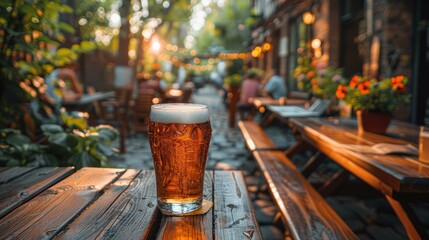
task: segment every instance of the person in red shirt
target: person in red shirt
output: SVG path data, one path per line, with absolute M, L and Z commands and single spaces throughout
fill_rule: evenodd
M 260 86 L 260 82 L 258 76 L 254 73 L 248 73 L 244 81 L 242 82 L 240 92 L 240 99 L 238 103 L 238 108 L 241 120 L 242 119 L 247 119 L 249 112 L 252 110 L 253 106 L 252 99 L 256 97 L 258 95 Z

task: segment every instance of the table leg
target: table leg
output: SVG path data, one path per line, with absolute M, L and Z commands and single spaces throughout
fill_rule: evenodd
M 247 120 L 252 121 L 253 121 L 258 111 L 258 109 L 254 107 L 253 106 L 249 112 L 248 117 L 247 115 Z
M 319 193 L 323 195 L 327 195 L 331 193 L 337 189 L 340 186 L 346 182 L 350 174 L 349 172 L 344 169 L 341 169 L 335 174 L 333 176 L 329 181 L 324 184 L 318 189 Z
M 284 154 L 288 157 L 290 158 L 295 154 L 302 152 L 306 150 L 308 150 L 310 145 L 303 141 L 302 139 L 298 138 L 297 140 L 296 138 L 296 143 L 285 150 Z
M 322 155 L 320 151 L 316 151 L 306 163 L 302 169 L 301 172 L 304 177 L 308 178 L 317 168 L 320 164 L 324 162 L 325 158 L 323 154 Z
M 267 127 L 275 118 L 275 115 L 272 113 L 270 112 L 265 115 L 267 116 L 264 116 L 260 123 L 260 126 L 263 128 Z
M 426 231 L 424 227 L 416 215 L 410 204 L 406 202 L 394 199 L 386 195 L 387 200 L 392 207 L 399 219 L 402 223 L 408 235 L 409 239 L 429 239 L 429 236 Z

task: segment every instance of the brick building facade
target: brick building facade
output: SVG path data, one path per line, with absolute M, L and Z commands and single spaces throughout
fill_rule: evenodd
M 253 27 L 251 50 L 267 42 L 272 45 L 271 49 L 252 59 L 250 65 L 266 70 L 276 68 L 286 81 L 290 91 L 297 90 L 296 81 L 293 77 L 293 71 L 300 53 L 306 50 L 317 51 L 309 46 L 312 40 L 317 39 L 321 42 L 318 55 L 313 54 L 313 60 L 329 66 L 342 68 L 345 76 L 349 77 L 355 74 L 361 74 L 368 77 L 381 78 L 402 74 L 408 76 L 411 83 L 408 90 L 412 93 L 412 102 L 401 115 L 401 119 L 423 124 L 426 106 L 426 100 L 429 96 L 429 91 L 423 92 L 423 88 L 429 89 L 427 75 L 424 70 L 428 63 L 428 54 L 427 37 L 428 27 L 427 14 L 423 9 L 429 4 L 422 0 L 308 0 L 252 0 L 256 10 L 263 17 L 263 21 Z M 308 10 L 316 16 L 314 22 L 308 25 L 303 23 L 302 15 Z

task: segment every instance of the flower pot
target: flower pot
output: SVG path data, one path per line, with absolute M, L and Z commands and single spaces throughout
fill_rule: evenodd
M 387 112 L 382 112 L 362 111 L 356 111 L 357 120 L 358 128 L 358 133 L 360 134 L 364 132 L 369 132 L 379 134 L 384 134 L 386 131 L 389 125 L 392 118 L 392 117 L 391 113 Z

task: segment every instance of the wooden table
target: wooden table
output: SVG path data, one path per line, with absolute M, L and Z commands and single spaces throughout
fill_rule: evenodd
M 12 238 L 21 239 L 39 239 L 43 238 L 70 239 L 178 239 L 262 239 L 241 171 L 206 171 L 205 180 L 204 198 L 214 202 L 212 209 L 204 215 L 181 217 L 171 217 L 163 215 L 157 208 L 155 178 L 154 171 L 149 170 L 94 168 L 86 168 L 76 171 L 72 168 L 0 168 L 0 239 Z
M 111 91 L 107 92 L 96 92 L 89 94 L 84 94 L 79 100 L 69 101 L 62 101 L 62 106 L 63 106 L 69 111 L 74 111 L 85 112 L 89 113 L 88 120 L 90 124 L 91 125 L 95 125 L 96 122 L 96 118 L 101 116 L 96 116 L 96 111 L 94 103 L 98 103 L 105 100 L 112 98 L 116 95 L 114 91 Z
M 274 106 L 281 105 L 279 106 L 287 105 L 307 107 L 310 103 L 310 100 L 306 99 L 283 98 L 278 99 L 274 99 L 270 97 L 257 97 L 252 99 L 252 103 L 253 107 L 249 115 L 250 115 L 249 119 L 254 119 L 254 118 L 258 112 L 263 113 L 267 110 L 267 106 L 272 105 L 276 105 Z M 269 123 L 273 120 L 273 117 L 268 116 L 267 115 L 263 121 L 266 126 Z M 272 114 L 267 114 L 270 115 Z
M 62 105 L 66 107 L 73 108 L 85 108 L 93 103 L 93 102 L 105 100 L 109 98 L 115 97 L 115 93 L 114 91 L 111 91 L 107 92 L 96 92 L 92 94 L 84 94 L 79 100 L 71 101 L 62 101 Z
M 310 101 L 311 100 L 305 99 L 294 99 L 288 98 L 274 99 L 270 97 L 255 97 L 257 98 L 253 98 L 252 103 L 254 108 L 258 111 L 262 108 L 264 108 L 264 109 L 260 111 L 265 111 L 265 107 L 268 105 L 291 105 L 304 106 L 309 105 Z
M 405 228 L 410 239 L 429 239 L 426 231 L 409 204 L 415 200 L 429 203 L 429 165 L 418 161 L 418 156 L 398 155 L 381 155 L 362 153 L 352 149 L 346 149 L 343 144 L 372 145 L 378 143 L 411 144 L 417 147 L 418 131 L 418 126 L 401 122 L 393 121 L 390 125 L 386 135 L 380 135 L 369 133 L 357 134 L 356 120 L 337 118 L 289 118 L 289 125 L 297 135 L 297 144 L 290 149 L 297 149 L 309 143 L 352 174 L 358 177 L 383 194 L 396 213 Z M 303 169 L 307 174 L 319 164 L 319 158 L 315 157 Z M 337 174 L 325 187 L 334 186 L 341 181 L 341 174 Z

